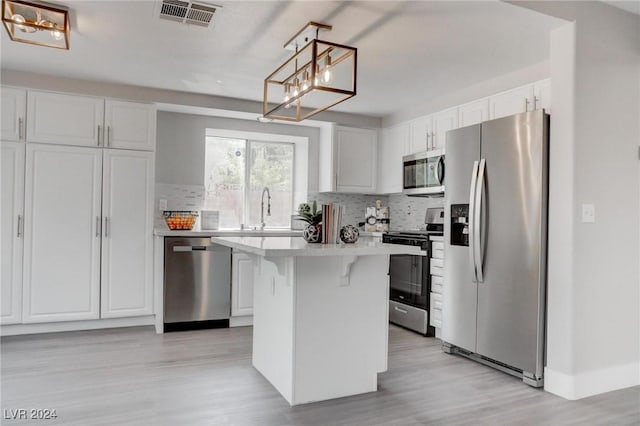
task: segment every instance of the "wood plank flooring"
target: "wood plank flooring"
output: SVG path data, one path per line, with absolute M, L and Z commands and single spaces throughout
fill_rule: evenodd
M 174 333 L 156 335 L 151 327 L 7 337 L 1 339 L 1 404 L 3 410 L 23 408 L 56 408 L 58 419 L 30 421 L 2 419 L 2 424 L 77 425 L 453 425 L 640 425 L 640 387 L 632 388 L 577 401 L 567 401 L 546 392 L 528 387 L 515 378 L 463 358 L 442 353 L 439 340 L 423 337 L 392 325 L 390 331 L 389 370 L 379 376 L 379 392 L 294 407 L 290 407 L 274 388 L 251 365 L 251 327 Z

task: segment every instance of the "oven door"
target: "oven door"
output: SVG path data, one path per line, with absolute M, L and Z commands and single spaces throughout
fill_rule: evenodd
M 423 255 L 390 255 L 390 299 L 409 305 L 418 307 L 423 309 L 427 309 L 429 270 L 429 259 L 425 251 Z

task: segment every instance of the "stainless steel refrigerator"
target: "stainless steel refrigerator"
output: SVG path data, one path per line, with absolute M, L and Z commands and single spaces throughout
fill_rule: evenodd
M 445 202 L 445 284 L 443 288 L 443 308 L 442 335 L 444 352 L 461 354 L 522 378 L 525 383 L 538 387 L 543 385 L 544 350 L 548 179 L 548 139 L 549 117 L 542 109 L 489 121 L 447 132 L 445 148 L 447 165 Z

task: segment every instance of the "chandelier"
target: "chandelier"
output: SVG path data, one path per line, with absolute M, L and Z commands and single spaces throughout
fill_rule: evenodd
M 2 20 L 11 40 L 42 46 L 64 49 L 69 49 L 69 43 L 70 27 L 68 9 L 43 2 L 32 2 L 20 0 L 2 0 Z
M 333 26 L 310 22 L 285 44 L 285 48 L 296 52 L 264 80 L 263 118 L 299 122 L 348 99 L 356 95 L 357 48 L 317 39 L 320 30 L 331 30 Z

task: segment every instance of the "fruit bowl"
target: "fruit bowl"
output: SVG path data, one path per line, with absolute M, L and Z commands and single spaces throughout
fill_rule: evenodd
M 198 216 L 197 212 L 181 211 L 165 211 L 163 215 L 166 223 L 170 230 L 191 230 L 195 223 L 197 215 Z

